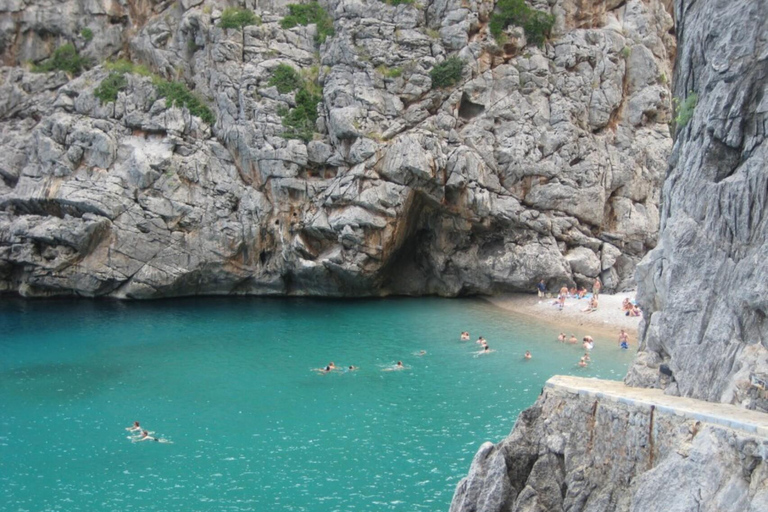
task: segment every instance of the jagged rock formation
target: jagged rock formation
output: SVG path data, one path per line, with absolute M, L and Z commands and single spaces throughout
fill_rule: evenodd
M 664 191 L 660 245 L 649 254 L 638 273 L 639 298 L 649 320 L 644 330 L 640 352 L 626 379 L 630 385 L 663 387 L 670 394 L 734 403 L 768 412 L 768 402 L 762 391 L 768 383 L 768 175 L 765 164 L 768 159 L 768 84 L 768 3 L 743 1 L 708 4 L 679 5 L 678 41 L 683 49 L 676 62 L 675 89 L 679 98 L 698 96 L 689 122 L 679 130 Z
M 222 293 L 346 295 L 427 294 L 454 295 L 530 289 L 541 276 L 555 285 L 587 282 L 600 274 L 609 289 L 631 286 L 635 264 L 656 242 L 660 185 L 671 144 L 667 123 L 672 115 L 667 79 L 675 49 L 671 17 L 657 0 L 532 2 L 557 17 L 552 37 L 542 48 L 527 44 L 522 29 L 510 28 L 502 45 L 487 33 L 487 22 L 494 3 L 445 0 L 393 7 L 376 0 L 336 0 L 326 3 L 337 33 L 318 48 L 313 27 L 280 28 L 287 2 L 245 2 L 261 16 L 262 24 L 226 30 L 217 26 L 225 2 L 124 0 L 83 2 L 17 0 L 0 5 L 0 45 L 5 65 L 0 92 L 0 289 L 32 296 L 69 293 L 133 298 Z M 103 104 L 93 94 L 108 72 L 100 66 L 72 80 L 63 73 L 34 74 L 18 66 L 28 61 L 39 62 L 65 41 L 74 41 L 83 54 L 97 61 L 123 55 L 164 77 L 184 81 L 211 106 L 217 120 L 212 126 L 157 97 L 150 78 L 127 74 L 128 85 L 115 102 Z M 295 97 L 267 84 L 278 64 L 287 64 L 320 81 L 323 98 L 315 141 L 284 139 L 279 109 L 294 106 Z M 433 90 L 429 70 L 453 53 L 468 63 L 458 86 Z
M 710 421 L 707 414 L 687 414 L 679 409 L 694 401 L 666 397 L 659 392 L 635 392 L 636 398 L 624 398 L 625 391 L 619 383 L 589 379 L 555 377 L 550 381 L 535 405 L 521 414 L 511 435 L 497 445 L 485 443 L 474 457 L 468 477 L 458 485 L 450 512 L 551 512 L 564 510 L 609 511 L 668 511 L 757 512 L 768 510 L 768 440 L 765 436 L 767 421 L 763 419 L 762 436 L 743 429 L 756 425 L 720 417 L 735 427 Z M 664 398 L 669 402 L 661 408 L 652 403 Z M 720 406 L 725 409 L 739 410 L 732 406 Z
M 721 406 L 768 421 L 768 365 L 766 279 L 768 272 L 768 223 L 765 218 L 768 175 L 765 171 L 768 99 L 768 3 L 747 0 L 698 2 L 675 1 L 679 51 L 675 66 L 675 89 L 680 105 L 670 169 L 664 185 L 660 242 L 638 267 L 638 297 L 647 315 L 640 350 L 625 380 L 628 385 L 665 390 L 656 396 L 682 395 L 700 400 L 694 411 L 708 410 L 717 401 L 735 405 Z M 577 388 L 578 395 L 547 389 L 532 408 L 521 414 L 511 435 L 497 445 L 485 444 L 476 457 L 468 478 L 458 485 L 451 512 L 595 510 L 768 511 L 768 434 L 765 428 L 739 431 L 677 416 L 658 417 L 626 399 L 627 391 L 618 393 L 616 401 L 593 400 L 589 392 Z

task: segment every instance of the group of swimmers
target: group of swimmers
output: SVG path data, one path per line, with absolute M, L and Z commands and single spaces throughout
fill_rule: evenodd
M 155 437 L 150 435 L 155 433 L 146 430 L 142 428 L 139 421 L 135 421 L 132 426 L 126 428 L 127 432 L 128 431 L 134 434 L 128 437 L 132 442 L 154 441 L 155 442 L 172 444 L 172 441 L 162 438 Z
M 477 356 L 495 352 L 495 350 L 491 350 L 486 340 L 483 336 L 479 336 L 479 337 L 475 342 L 481 346 L 481 351 L 473 353 Z M 470 338 L 469 332 L 465 331 L 461 333 L 460 338 L 461 341 L 468 341 Z
M 330 361 L 329 364 L 321 368 L 317 368 L 313 370 L 321 374 L 328 374 L 332 372 L 340 372 L 344 373 L 356 371 L 360 368 L 359 367 L 352 365 L 344 367 L 337 367 L 334 362 Z M 396 371 L 408 369 L 403 363 L 402 361 L 398 361 L 394 364 L 383 368 L 382 371 Z M 422 356 L 427 354 L 425 350 L 422 350 L 413 354 L 415 355 Z
M 589 352 L 594 348 L 594 339 L 589 335 L 585 335 L 582 339 L 582 345 L 585 351 L 578 364 L 581 367 L 586 367 L 590 360 Z M 575 334 L 571 334 L 568 338 L 565 333 L 561 331 L 557 338 L 559 342 L 573 344 L 579 343 Z

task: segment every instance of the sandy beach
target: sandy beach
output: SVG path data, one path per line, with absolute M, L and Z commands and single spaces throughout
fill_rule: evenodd
M 642 317 L 627 317 L 621 309 L 624 298 L 635 299 L 635 291 L 613 294 L 600 294 L 598 311 L 587 313 L 582 311 L 589 303 L 588 299 L 567 299 L 562 310 L 557 306 L 552 304 L 557 298 L 540 298 L 535 294 L 510 294 L 485 298 L 491 303 L 505 310 L 532 317 L 551 326 L 553 333 L 565 332 L 568 334 L 575 333 L 579 339 L 588 334 L 592 336 L 617 340 L 620 329 L 626 329 L 630 338 L 630 347 L 636 348 L 638 327 Z

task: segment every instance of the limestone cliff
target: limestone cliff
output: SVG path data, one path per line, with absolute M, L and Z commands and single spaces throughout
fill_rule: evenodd
M 598 510 L 603 511 L 768 511 L 768 378 L 766 283 L 768 252 L 766 145 L 765 140 L 768 105 L 768 3 L 748 0 L 717 0 L 702 2 L 674 2 L 678 51 L 675 67 L 676 138 L 662 195 L 660 244 L 638 266 L 638 296 L 646 315 L 639 354 L 624 381 L 635 388 L 603 381 L 563 383 L 561 378 L 552 379 L 534 406 L 521 414 L 510 436 L 497 445 L 484 444 L 454 496 L 451 512 Z M 600 395 L 606 386 L 613 390 L 610 400 Z M 754 423 L 740 421 L 748 416 Z
M 319 44 L 315 25 L 281 28 L 288 1 L 243 2 L 261 21 L 235 30 L 219 27 L 226 2 L 126 0 L 13 0 L 0 3 L 0 49 L 5 63 L 0 88 L 0 289 L 32 296 L 63 294 L 141 298 L 195 294 L 246 294 L 345 295 L 428 294 L 455 295 L 531 289 L 541 276 L 554 286 L 602 277 L 609 290 L 631 286 L 636 262 L 656 244 L 660 187 L 672 141 L 667 124 L 673 116 L 668 79 L 675 50 L 671 17 L 658 0 L 536 0 L 531 6 L 554 15 L 555 26 L 542 46 L 527 42 L 524 30 L 511 25 L 498 40 L 487 29 L 492 1 L 437 0 L 392 6 L 377 0 L 334 0 L 324 3 L 336 33 Z M 41 63 L 68 41 L 96 64 L 119 57 L 141 64 L 158 78 L 185 84 L 211 109 L 213 125 L 159 95 L 151 77 L 129 72 L 115 101 L 103 101 L 94 95 L 111 72 L 100 64 L 76 78 L 63 72 L 32 73 L 29 63 Z M 296 92 L 281 93 L 270 81 L 281 63 L 295 68 L 323 94 L 312 139 L 286 139 L 281 114 L 297 105 Z M 443 88 L 433 87 L 430 71 L 453 55 L 466 63 L 459 83 Z
M 662 222 L 659 246 L 649 254 L 638 273 L 639 299 L 648 317 L 639 356 L 626 379 L 630 385 L 663 387 L 668 393 L 730 403 L 768 411 L 768 402 L 761 391 L 768 383 L 768 173 L 765 166 L 768 159 L 768 84 L 768 3 L 744 1 L 692 3 L 677 1 L 679 42 L 681 49 L 675 67 L 675 92 L 681 103 L 688 99 L 689 122 L 679 127 L 663 195 Z

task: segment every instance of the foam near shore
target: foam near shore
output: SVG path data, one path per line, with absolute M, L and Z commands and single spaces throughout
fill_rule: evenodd
M 589 299 L 566 299 L 565 306 L 562 310 L 558 306 L 553 304 L 556 300 L 555 295 L 551 298 L 540 298 L 535 294 L 509 294 L 485 298 L 491 303 L 505 310 L 518 314 L 530 316 L 551 326 L 554 334 L 561 332 L 571 333 L 576 332 L 579 338 L 587 334 L 594 336 L 599 335 L 609 338 L 617 338 L 620 329 L 624 329 L 630 334 L 630 346 L 636 348 L 638 329 L 642 317 L 628 317 L 621 309 L 622 302 L 626 298 L 633 300 L 635 296 L 635 291 L 612 294 L 600 294 L 598 311 L 586 313 L 581 310 L 588 308 Z

